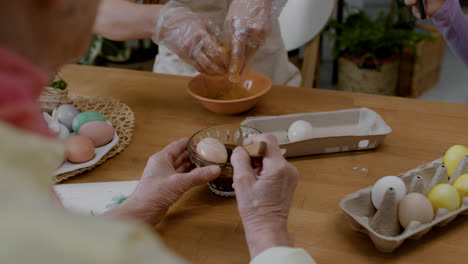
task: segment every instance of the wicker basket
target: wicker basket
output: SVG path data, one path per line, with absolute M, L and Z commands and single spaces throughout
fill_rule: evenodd
M 338 90 L 362 93 L 386 95 L 395 95 L 398 82 L 399 64 L 399 58 L 393 58 L 387 62 L 379 61 L 372 55 L 365 55 L 359 62 L 353 61 L 345 57 L 340 57 L 339 62 L 338 85 Z M 375 69 L 368 69 L 362 67 L 369 58 L 370 58 L 374 61 Z
M 50 87 L 45 87 L 42 92 L 40 96 L 39 101 L 42 111 L 50 113 L 51 112 L 56 108 L 63 104 L 68 104 L 72 102 L 70 98 L 69 99 L 68 89 L 61 90 L 61 89 Z
M 416 50 L 418 57 L 415 57 L 411 49 L 409 48 L 404 48 L 402 52 L 400 68 L 400 77 L 397 92 L 398 96 L 413 97 L 417 97 L 427 90 L 431 88 L 439 82 L 440 78 L 440 73 L 442 65 L 445 48 L 445 41 L 441 33 L 435 27 L 426 25 L 417 25 L 418 28 L 424 29 L 437 39 L 434 41 L 422 41 L 417 44 Z

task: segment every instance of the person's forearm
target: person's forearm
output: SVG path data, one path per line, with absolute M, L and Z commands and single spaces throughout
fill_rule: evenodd
M 461 9 L 460 5 L 458 0 L 446 0 L 444 4 L 440 10 L 432 17 L 433 21 L 448 43 L 451 48 L 464 63 L 468 66 L 468 19 Z
M 277 222 L 269 224 L 270 223 L 246 224 L 244 223 L 245 234 L 250 254 L 252 260 L 259 254 L 267 249 L 275 247 L 293 247 L 294 245 L 293 241 L 287 230 L 287 226 L 286 222 Z
M 102 0 L 95 23 L 94 30 L 95 34 L 100 35 L 106 38 L 119 41 L 137 39 L 148 39 L 152 37 L 159 14 L 160 9 L 162 5 L 143 5 L 124 0 Z

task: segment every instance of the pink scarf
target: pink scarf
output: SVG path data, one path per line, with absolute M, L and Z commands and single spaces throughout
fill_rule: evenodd
M 42 115 L 40 106 L 38 100 L 46 80 L 46 75 L 29 62 L 15 54 L 5 49 L 0 46 L 0 120 L 18 128 L 49 137 L 55 137 L 50 131 L 47 124 Z

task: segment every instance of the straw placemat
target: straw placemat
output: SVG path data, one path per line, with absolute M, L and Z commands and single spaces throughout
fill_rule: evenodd
M 108 159 L 121 152 L 130 142 L 134 127 L 134 114 L 130 107 L 116 99 L 111 97 L 102 98 L 98 97 L 93 97 L 74 95 L 70 95 L 70 99 L 80 112 L 91 111 L 95 111 L 104 115 L 109 122 L 111 122 L 119 137 L 119 141 L 102 159 L 92 166 L 70 172 L 61 174 L 56 176 L 56 183 L 60 182 L 84 172 L 90 170 L 103 163 Z

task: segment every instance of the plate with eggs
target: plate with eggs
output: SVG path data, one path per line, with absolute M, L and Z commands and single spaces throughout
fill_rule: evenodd
M 292 157 L 321 154 L 342 152 L 373 149 L 378 147 L 392 130 L 385 122 L 378 113 L 368 108 L 359 108 L 328 112 L 305 113 L 279 116 L 253 117 L 249 117 L 240 124 L 260 130 L 264 133 L 270 133 L 276 136 L 281 148 L 285 150 L 285 157 Z
M 88 167 L 97 163 L 119 142 L 119 138 L 113 126 L 100 112 L 90 111 L 80 113 L 72 104 L 64 104 L 55 109 L 51 116 L 47 113 L 43 113 L 44 117 L 48 124 L 51 131 L 57 134 L 60 140 L 64 142 L 66 150 L 65 156 L 55 171 L 55 175 L 58 175 Z

